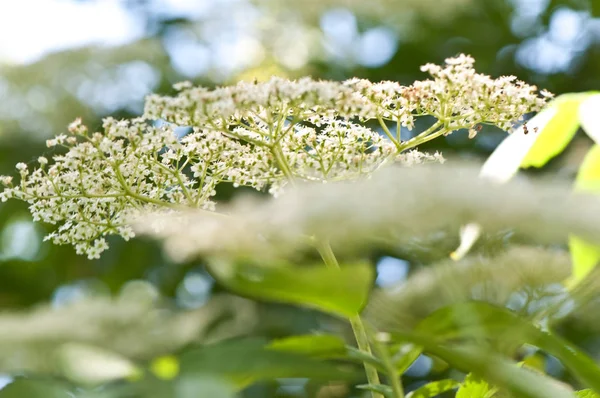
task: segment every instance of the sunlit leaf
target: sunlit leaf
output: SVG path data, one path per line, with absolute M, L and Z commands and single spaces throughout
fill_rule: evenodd
M 573 235 L 569 237 L 569 247 L 572 260 L 573 268 L 571 284 L 573 286 L 585 278 L 600 261 L 600 245 L 591 243 Z M 594 145 L 591 150 L 587 153 L 581 165 L 576 178 L 575 187 L 575 191 L 594 193 L 600 193 L 600 145 Z
M 311 335 L 293 336 L 281 339 L 274 340 L 265 347 L 277 351 L 297 353 L 308 356 L 323 358 L 333 358 L 345 356 L 347 352 L 344 340 L 337 336 L 333 335 Z
M 543 110 L 527 122 L 528 133 L 525 134 L 524 125 L 511 133 L 502 141 L 488 158 L 482 167 L 480 173 L 481 177 L 502 183 L 507 182 L 517 173 L 528 153 L 534 145 L 536 141 L 540 136 L 540 131 L 558 114 L 558 107 L 552 106 Z M 534 133 L 537 128 L 538 132 Z
M 579 116 L 583 130 L 598 144 L 600 144 L 600 95 L 596 92 L 594 95 L 588 96 L 579 108 Z
M 225 269 L 226 265 L 213 267 L 216 276 L 221 283 L 229 289 L 239 294 L 255 298 L 274 301 L 301 305 L 318 309 L 327 312 L 346 317 L 350 317 L 359 313 L 366 302 L 368 294 L 371 288 L 374 275 L 373 269 L 367 262 L 351 265 L 345 265 L 340 268 L 329 268 L 324 266 L 282 267 L 265 267 L 243 264 L 228 270 Z
M 465 379 L 458 390 L 455 398 L 490 398 L 497 392 L 497 388 L 491 386 L 482 378 L 471 373 L 469 373 L 465 378 Z
M 547 124 L 541 127 L 536 126 L 528 127 L 528 134 L 533 134 L 538 136 L 522 161 L 520 166 L 523 168 L 532 167 L 542 167 L 552 158 L 561 153 L 567 146 L 579 128 L 579 107 L 584 100 L 589 97 L 589 94 L 567 94 L 556 98 L 548 107 L 555 107 L 557 111 Z M 532 130 L 538 127 L 538 131 Z
M 592 390 L 588 389 L 584 389 L 586 390 L 581 390 L 576 392 L 576 397 L 579 398 L 600 398 L 600 394 L 597 393 Z
M 442 380 L 434 381 L 426 384 L 414 391 L 408 394 L 407 394 L 406 398 L 431 398 L 443 393 L 451 390 L 457 388 L 460 384 L 458 381 L 450 379 L 446 379 Z

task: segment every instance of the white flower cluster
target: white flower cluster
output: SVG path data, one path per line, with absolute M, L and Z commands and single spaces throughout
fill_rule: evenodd
M 59 225 L 47 238 L 58 244 L 73 243 L 77 252 L 96 259 L 108 246 L 103 236 L 116 234 L 128 239 L 133 236 L 130 222 L 141 213 L 183 207 L 214 211 L 217 185 L 222 182 L 268 191 L 277 197 L 285 185 L 303 181 L 332 182 L 357 178 L 371 173 L 386 164 L 399 162 L 408 166 L 429 161 L 443 161 L 440 154 L 426 155 L 411 149 L 428 139 L 479 123 L 491 123 L 506 127 L 525 113 L 539 108 L 545 101 L 535 95 L 535 88 L 508 78 L 494 79 L 473 72 L 471 58 L 462 56 L 447 60 L 447 67 L 425 66 L 434 78 L 405 87 L 391 82 L 374 83 L 356 79 L 344 82 L 315 81 L 307 78 L 296 81 L 274 78 L 265 83 L 244 83 L 212 90 L 192 87 L 186 83 L 178 85 L 179 94 L 175 98 L 152 95 L 147 100 L 144 117 L 121 121 L 105 118 L 102 132 L 91 133 L 78 119 L 70 125 L 68 135 L 62 134 L 47 142 L 49 147 L 60 146 L 67 148 L 65 155 L 55 155 L 52 160 L 39 157 L 39 167 L 33 170 L 23 163 L 17 165 L 22 180 L 14 186 L 10 177 L 0 177 L 6 187 L 0 199 L 16 198 L 28 202 L 35 220 Z M 396 121 L 398 125 L 413 127 L 415 116 L 435 116 L 439 122 L 411 141 L 403 142 L 389 132 L 384 120 Z M 192 126 L 191 132 L 178 139 L 171 123 L 157 128 L 155 119 L 162 119 L 180 126 Z M 377 118 L 388 138 L 355 121 Z
M 389 81 L 372 84 L 369 80 L 355 79 L 349 80 L 345 84 L 360 92 L 375 108 L 375 112 L 370 117 L 395 121 L 411 129 L 414 125 L 415 118 L 421 116 L 433 116 L 450 131 L 461 129 L 476 129 L 477 125 L 484 123 L 495 125 L 504 130 L 511 130 L 515 121 L 521 120 L 522 116 L 530 112 L 540 110 L 545 103 L 550 94 L 542 90 L 542 97 L 538 96 L 536 87 L 517 80 L 514 76 L 506 76 L 494 79 L 489 76 L 477 73 L 473 67 L 474 59 L 464 54 L 454 58 L 446 59 L 446 67 L 430 64 L 424 65 L 421 70 L 430 74 L 434 80 L 415 81 L 411 86 L 402 86 L 398 83 Z
M 483 123 L 495 125 L 504 130 L 511 130 L 514 123 L 527 113 L 540 110 L 550 94 L 544 91 L 538 97 L 536 86 L 526 84 L 512 76 L 506 76 L 496 79 L 475 72 L 473 58 L 463 55 L 453 58 L 446 59 L 445 67 L 431 64 L 424 65 L 421 70 L 429 73 L 434 79 L 418 81 L 409 86 L 403 86 L 396 82 L 386 81 L 374 83 L 367 80 L 354 78 L 343 82 L 317 81 L 307 78 L 296 81 L 291 81 L 275 77 L 264 83 L 241 82 L 236 85 L 209 90 L 202 87 L 179 86 L 180 92 L 176 97 L 149 96 L 146 106 L 145 115 L 150 118 L 161 118 L 180 125 L 201 125 L 208 124 L 216 128 L 231 128 L 249 123 L 253 127 L 258 119 L 271 127 L 283 123 L 294 123 L 321 116 L 351 118 L 357 117 L 363 120 L 379 118 L 396 122 L 405 127 L 412 128 L 416 117 L 433 116 L 443 124 L 448 131 L 463 129 L 475 129 L 477 125 Z

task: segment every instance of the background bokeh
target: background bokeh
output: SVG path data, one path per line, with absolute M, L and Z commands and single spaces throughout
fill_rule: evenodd
M 356 76 L 373 80 L 392 80 L 407 84 L 425 77 L 418 67 L 427 62 L 442 63 L 444 59 L 462 52 L 474 56 L 478 71 L 496 76 L 512 74 L 557 94 L 600 88 L 600 0 L 150 0 L 21 0 L 0 2 L 0 174 L 14 174 L 14 164 L 20 161 L 33 162 L 40 153 L 48 153 L 44 140 L 65 130 L 68 123 L 80 116 L 91 128 L 99 128 L 103 116 L 129 117 L 141 114 L 145 94 L 172 92 L 172 84 L 184 80 L 208 86 L 228 84 L 241 80 L 263 80 L 275 75 L 293 78 L 303 76 L 340 80 Z M 71 247 L 57 247 L 42 241 L 48 227 L 32 223 L 25 204 L 13 202 L 0 205 L 0 309 L 25 308 L 48 300 L 56 307 L 85 297 L 113 295 L 141 284 L 157 291 L 179 308 L 201 308 L 218 288 L 199 262 L 175 265 L 166 260 L 155 242 L 139 239 L 126 243 L 114 238 L 109 252 L 95 262 L 76 255 Z M 310 331 L 319 322 L 313 313 L 265 304 L 256 316 L 261 318 L 250 332 L 260 336 L 277 336 Z M 426 263 L 446 255 L 453 244 L 441 238 L 436 251 L 416 249 L 401 259 L 399 253 L 376 255 L 379 285 L 384 286 L 404 280 L 413 264 Z M 442 150 L 448 157 L 485 158 L 505 135 L 489 128 L 470 141 L 463 131 L 429 144 L 425 150 Z M 585 137 L 578 137 L 564 155 L 551 163 L 548 169 L 570 179 L 589 143 Z M 415 380 L 426 377 L 433 363 L 424 356 L 414 370 Z M 269 386 L 281 396 L 292 396 L 302 389 L 290 387 Z

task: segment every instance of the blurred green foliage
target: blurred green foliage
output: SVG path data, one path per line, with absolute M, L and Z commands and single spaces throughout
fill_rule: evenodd
M 172 83 L 188 79 L 208 86 L 241 80 L 263 79 L 273 74 L 291 77 L 310 75 L 317 78 L 342 79 L 356 76 L 373 80 L 395 80 L 407 85 L 423 77 L 418 66 L 463 52 L 475 57 L 478 71 L 495 75 L 512 75 L 558 94 L 591 90 L 600 88 L 600 1 L 590 0 L 476 0 L 465 2 L 440 19 L 428 16 L 426 10 L 410 10 L 405 1 L 383 1 L 384 14 L 365 12 L 365 6 L 349 10 L 354 2 L 323 2 L 317 13 L 299 14 L 303 2 L 258 2 L 258 29 L 252 39 L 260 44 L 260 57 L 224 73 L 207 52 L 209 66 L 195 75 L 177 65 L 183 54 L 175 55 L 174 43 L 186 41 L 210 47 L 222 34 L 211 35 L 219 25 L 226 34 L 244 21 L 235 9 L 221 8 L 214 2 L 215 11 L 200 18 L 162 15 L 151 11 L 148 0 L 123 1 L 133 12 L 142 16 L 149 29 L 145 38 L 120 47 L 91 47 L 56 53 L 28 65 L 0 64 L 0 174 L 13 174 L 13 166 L 20 161 L 30 162 L 46 150 L 45 139 L 62 132 L 73 118 L 80 117 L 93 128 L 99 127 L 102 116 L 130 117 L 140 114 L 144 95 L 150 92 L 170 93 Z M 165 310 L 202 308 L 225 288 L 206 270 L 202 261 L 175 265 L 162 255 L 156 243 L 138 238 L 126 244 L 115 237 L 111 250 L 97 262 L 75 255 L 71 247 L 57 247 L 41 241 L 47 231 L 43 225 L 32 224 L 26 207 L 20 202 L 8 202 L 0 206 L 0 308 L 8 310 L 24 309 L 47 302 L 58 308 L 72 301 L 124 296 L 133 292 L 138 301 L 141 293 L 160 296 Z M 182 377 L 174 381 L 162 380 L 148 371 L 138 383 L 117 383 L 104 388 L 81 389 L 62 379 L 41 379 L 21 377 L 0 392 L 0 397 L 182 397 L 233 397 L 235 393 L 229 379 L 189 377 L 209 368 L 222 375 L 232 373 L 236 383 L 249 382 L 241 370 L 262 375 L 265 380 L 244 390 L 243 397 L 341 397 L 360 396 L 343 384 L 322 386 L 318 376 L 340 380 L 352 373 L 345 368 L 294 356 L 303 347 L 288 342 L 289 353 L 272 350 L 264 357 L 264 341 L 295 335 L 309 335 L 317 328 L 347 333 L 341 321 L 313 311 L 281 304 L 257 302 L 243 328 L 218 329 L 219 319 L 211 319 L 213 329 L 223 330 L 223 336 L 243 335 L 256 340 L 187 349 L 199 341 L 182 339 Z M 484 129 L 474 140 L 469 140 L 465 131 L 425 145 L 424 150 L 440 149 L 449 157 L 467 158 L 487 156 L 503 136 L 502 132 Z M 395 51 L 379 65 L 365 65 L 360 55 L 348 50 L 361 46 L 343 38 L 345 31 L 358 37 L 382 26 L 388 29 Z M 411 262 L 411 271 L 444 258 L 455 241 L 443 234 L 395 253 L 370 253 L 373 262 L 385 255 L 401 255 Z M 577 137 L 565 153 L 550 163 L 547 170 L 571 177 L 590 144 L 586 137 Z M 561 332 L 593 358 L 600 355 L 600 340 L 576 322 L 561 327 Z M 342 297 L 342 305 L 359 306 L 372 283 L 367 271 L 359 285 L 349 278 L 347 288 L 355 297 Z M 447 370 L 438 375 L 426 371 L 403 377 L 409 389 L 451 375 Z M 437 356 L 454 355 L 465 363 L 478 366 L 490 359 L 470 352 L 439 351 Z M 332 37 L 322 13 L 346 23 L 341 29 L 343 39 Z M 527 390 L 508 373 L 495 380 L 517 391 Z M 269 298 L 268 286 L 256 286 L 241 294 L 251 297 Z M 294 29 L 300 32 L 282 45 L 275 39 Z M 459 397 L 475 384 L 472 377 L 459 388 Z M 571 381 L 560 366 L 554 366 L 555 376 Z M 300 61 L 291 62 L 289 52 L 304 54 Z M 319 294 L 334 293 L 321 288 L 313 297 L 318 305 Z M 228 199 L 232 192 L 222 191 L 219 198 Z M 326 280 L 337 278 L 328 274 L 318 276 Z M 303 360 L 300 374 L 296 373 L 298 362 Z M 422 339 L 414 342 L 426 346 L 429 342 Z M 408 367 L 417 357 L 409 355 Z M 296 298 L 279 301 L 297 303 Z

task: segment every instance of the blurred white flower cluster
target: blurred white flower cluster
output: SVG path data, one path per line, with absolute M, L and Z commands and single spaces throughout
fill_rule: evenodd
M 1 195 L 2 201 L 12 198 L 28 201 L 34 219 L 59 226 L 46 238 L 57 244 L 73 244 L 77 252 L 96 259 L 108 246 L 104 237 L 113 233 L 129 240 L 134 234 L 129 223 L 142 213 L 189 208 L 215 211 L 216 186 L 223 182 L 265 190 L 277 197 L 286 185 L 301 181 L 331 182 L 356 179 L 370 174 L 385 164 L 401 163 L 409 166 L 427 161 L 443 161 L 441 154 L 428 155 L 415 151 L 414 147 L 433 138 L 464 128 L 474 129 L 479 123 L 490 123 L 508 129 L 526 113 L 538 110 L 546 100 L 536 94 L 536 88 L 510 78 L 495 79 L 474 72 L 472 57 L 462 56 L 446 60 L 446 67 L 430 65 L 423 67 L 434 77 L 407 87 L 391 82 L 374 83 L 357 79 L 344 82 L 318 81 L 307 78 L 296 81 L 274 78 L 264 83 L 242 82 L 234 86 L 213 89 L 195 88 L 187 83 L 178 85 L 179 94 L 174 97 L 151 96 L 147 99 L 144 117 L 128 120 L 104 119 L 103 132 L 90 132 L 78 119 L 70 125 L 68 135 L 62 134 L 48 141 L 48 147 L 65 147 L 67 153 L 53 156 L 52 160 L 39 158 L 39 167 L 32 169 L 24 163 L 16 165 L 22 179 L 15 185 L 9 177 L 1 177 L 6 188 Z M 433 116 L 437 121 L 427 130 L 408 141 L 400 141 L 401 126 L 412 128 L 416 117 Z M 385 134 L 380 134 L 363 123 L 376 118 Z M 191 126 L 190 132 L 181 138 L 173 131 L 176 126 Z M 390 132 L 387 122 L 396 123 L 396 135 Z M 157 128 L 155 120 L 171 122 Z

